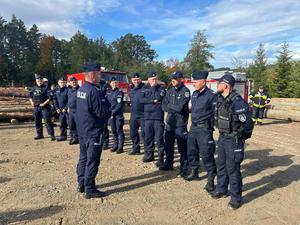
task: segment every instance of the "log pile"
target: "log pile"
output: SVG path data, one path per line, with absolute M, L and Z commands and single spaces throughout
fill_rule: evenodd
M 33 119 L 33 107 L 31 107 L 29 100 L 29 91 L 23 88 L 0 88 L 0 120 L 24 120 Z
M 289 120 L 296 121 L 300 122 L 300 99 L 298 98 L 272 98 L 271 101 L 270 105 L 267 110 L 267 116 L 268 118 L 277 119 Z

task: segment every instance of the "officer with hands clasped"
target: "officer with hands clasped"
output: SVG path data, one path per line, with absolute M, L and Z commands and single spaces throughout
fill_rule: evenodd
M 158 169 L 163 170 L 172 170 L 174 161 L 174 149 L 175 139 L 177 142 L 178 150 L 180 154 L 180 176 L 185 177 L 187 174 L 188 167 L 187 152 L 187 135 L 188 137 L 187 127 L 189 115 L 189 110 L 188 106 L 190 98 L 190 92 L 188 88 L 183 84 L 183 74 L 179 71 L 172 73 L 172 78 L 171 82 L 172 86 L 168 89 L 165 98 L 164 96 L 162 107 L 163 111 L 167 112 L 166 125 L 164 139 L 165 137 L 165 145 L 166 159 L 163 165 Z
M 113 135 L 113 146 L 111 150 L 112 152 L 116 152 L 118 154 L 123 153 L 124 137 L 124 133 L 123 129 L 124 123 L 124 105 L 123 100 L 124 94 L 122 90 L 118 88 L 118 82 L 115 77 L 111 77 L 110 83 L 111 89 L 107 89 L 106 97 L 109 102 L 111 106 L 110 108 L 111 110 L 111 117 L 109 121 Z
M 80 151 L 79 161 L 77 166 L 78 186 L 78 192 L 82 193 L 85 192 L 85 198 L 96 198 L 105 196 L 105 193 L 96 189 L 95 180 L 98 170 L 102 150 L 100 142 L 100 137 L 103 131 L 103 129 L 105 118 L 109 117 L 110 110 L 106 105 L 102 103 L 99 88 L 99 83 L 101 75 L 100 64 L 87 64 L 83 66 L 85 80 L 84 85 L 77 90 L 76 120 L 77 130 L 79 135 Z
M 54 131 L 52 122 L 51 121 L 51 107 L 49 103 L 50 103 L 51 97 L 48 90 L 48 87 L 43 84 L 43 78 L 41 75 L 35 74 L 35 78 L 36 84 L 32 89 L 30 93 L 30 102 L 31 104 L 34 108 L 34 117 L 37 136 L 34 139 L 36 140 L 44 138 L 43 133 L 42 119 L 44 118 L 44 122 L 45 121 L 48 134 L 50 135 L 51 141 L 55 141 L 56 139 L 54 135 Z
M 216 199 L 227 196 L 228 192 L 228 185 L 230 185 L 230 190 L 229 194 L 231 198 L 227 208 L 234 209 L 239 208 L 242 204 L 242 176 L 240 170 L 240 165 L 244 158 L 245 139 L 250 138 L 253 130 L 253 123 L 248 103 L 238 94 L 233 89 L 235 83 L 235 79 L 231 74 L 226 74 L 220 78 L 217 88 L 218 92 L 220 95 L 217 102 L 215 112 L 215 123 L 218 128 L 220 134 L 219 136 L 217 152 L 218 153 L 217 168 L 218 168 L 217 175 L 217 185 L 215 191 L 211 192 L 211 196 Z

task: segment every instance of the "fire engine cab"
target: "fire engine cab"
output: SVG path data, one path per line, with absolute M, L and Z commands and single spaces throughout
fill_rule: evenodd
M 236 80 L 236 82 L 234 88 L 237 92 L 239 94 L 247 101 L 248 101 L 248 97 L 250 92 L 251 92 L 253 84 L 253 80 L 247 80 L 246 75 L 245 73 L 228 71 L 212 71 L 214 72 L 209 72 L 209 74 L 207 80 L 207 86 L 211 89 L 216 92 L 217 90 L 217 83 L 218 83 L 217 79 L 221 78 L 225 73 L 233 75 Z M 184 82 L 186 86 L 190 89 L 191 93 L 193 93 L 195 89 L 193 86 L 192 81 L 191 79 L 185 79 Z
M 130 101 L 129 96 L 129 89 L 130 87 L 128 79 L 126 72 L 110 70 L 106 70 L 101 68 L 101 79 L 105 80 L 105 81 L 109 82 L 112 77 L 114 77 L 116 78 L 118 82 L 118 86 L 124 93 L 124 100 L 125 102 L 129 102 Z M 83 85 L 84 81 L 84 74 L 82 71 L 81 73 L 69 74 L 67 75 L 67 79 L 68 81 L 70 77 L 75 77 L 78 81 L 79 86 Z

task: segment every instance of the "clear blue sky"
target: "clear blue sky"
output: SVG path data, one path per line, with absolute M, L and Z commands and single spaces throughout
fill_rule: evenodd
M 38 25 L 41 32 L 52 34 L 59 38 L 69 39 L 77 30 L 84 32 L 88 37 L 93 38 L 103 36 L 106 41 L 110 42 L 127 33 L 144 35 L 150 46 L 158 52 L 158 60 L 165 60 L 171 58 L 183 59 L 187 52 L 191 40 L 196 31 L 206 29 L 209 42 L 216 46 L 213 50 L 215 59 L 210 62 L 216 67 L 232 66 L 233 57 L 249 63 L 253 60 L 258 43 L 263 42 L 267 51 L 268 62 L 274 62 L 282 43 L 286 42 L 290 45 L 291 54 L 294 59 L 300 60 L 300 1 L 296 0 L 238 0 L 204 0 L 176 1 L 148 0 L 143 1 L 133 0 L 129 1 L 121 0 L 29 0 L 1 0 L 0 15 L 9 21 L 13 13 L 19 18 L 23 20 L 28 27 L 34 23 Z

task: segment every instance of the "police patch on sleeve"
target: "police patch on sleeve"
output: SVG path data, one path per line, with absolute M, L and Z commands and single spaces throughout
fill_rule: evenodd
M 117 98 L 117 103 L 121 103 L 122 99 L 121 98 Z
M 185 92 L 185 94 L 184 94 L 187 99 L 190 95 L 190 93 L 189 92 Z
M 244 114 L 239 114 L 238 117 L 240 122 L 245 122 L 246 120 L 246 115 Z

